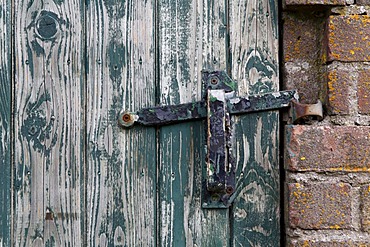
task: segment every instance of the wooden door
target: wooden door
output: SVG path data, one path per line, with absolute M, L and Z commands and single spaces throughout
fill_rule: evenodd
M 201 208 L 202 173 L 205 157 L 204 121 L 194 121 L 160 127 L 135 126 L 125 130 L 117 124 L 117 117 L 121 110 L 136 111 L 145 107 L 193 102 L 202 99 L 201 70 L 224 70 L 237 81 L 239 95 L 264 93 L 278 90 L 278 48 L 277 1 L 262 0 L 228 1 L 204 0 L 90 0 L 86 1 L 44 0 L 0 0 L 3 6 L 0 10 L 0 53 L 0 139 L 0 164 L 3 171 L 0 175 L 0 246 L 235 246 L 280 246 L 280 210 L 278 141 L 279 115 L 277 111 L 258 113 L 235 117 L 235 140 L 233 147 L 237 163 L 237 178 L 236 197 L 230 209 L 205 209 Z

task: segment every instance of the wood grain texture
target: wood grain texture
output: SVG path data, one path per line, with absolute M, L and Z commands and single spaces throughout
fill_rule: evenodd
M 84 198 L 83 183 L 84 151 L 85 136 L 83 110 L 84 75 L 83 60 L 84 43 L 83 38 L 83 16 L 81 2 L 76 0 L 66 1 L 61 0 L 57 1 L 47 0 L 37 1 L 15 0 L 14 5 L 15 82 L 14 133 L 15 144 L 14 157 L 15 167 L 14 188 L 15 200 L 13 245 L 18 246 L 83 246 Z
M 154 1 L 135 1 L 91 0 L 87 6 L 87 58 L 88 62 L 87 75 L 87 131 L 88 135 L 87 200 L 87 246 L 156 246 L 156 164 L 157 160 L 156 137 L 156 132 L 155 128 L 135 126 L 129 130 L 118 126 L 117 117 L 121 110 L 136 111 L 142 108 L 155 105 L 155 67 Z
M 235 119 L 235 133 L 236 143 L 235 148 L 237 160 L 237 196 L 234 203 L 232 225 L 234 246 L 280 246 L 280 205 L 278 147 L 279 116 L 277 111 L 244 115 Z M 230 31 L 231 65 L 232 77 L 238 81 L 239 95 L 264 93 L 278 90 L 278 58 L 277 1 L 259 0 L 237 1 L 230 1 Z
M 10 10 L 10 1 L 6 0 L 0 0 L 0 172 L 0 247 L 10 246 L 11 218 L 11 174 L 10 151 L 11 146 L 10 142 L 11 108 L 11 36 L 10 29 L 11 25 Z
M 14 130 L 10 129 L 11 73 L 9 52 L 10 32 L 8 1 L 0 0 L 0 27 L 0 83 L 0 166 L 6 171 L 0 174 L 0 197 L 9 203 L 0 204 L 0 230 L 0 246 L 230 246 L 278 246 L 280 235 L 278 140 L 279 116 L 277 111 L 254 114 L 235 118 L 235 156 L 237 160 L 237 186 L 235 202 L 230 209 L 209 210 L 201 208 L 201 194 L 205 161 L 205 143 L 204 122 L 196 121 L 156 128 L 136 126 L 127 130 L 117 125 L 117 117 L 122 109 L 133 111 L 152 106 L 185 103 L 201 100 L 203 91 L 201 77 L 201 70 L 228 70 L 238 82 L 239 95 L 263 93 L 278 90 L 277 3 L 271 0 L 226 1 L 206 0 L 162 0 L 158 1 L 126 0 L 69 0 L 14 0 L 14 110 Z M 14 131 L 14 212 L 10 213 L 10 134 Z M 10 214 L 14 220 L 14 228 L 11 232 Z
M 160 128 L 159 141 L 160 157 L 158 187 L 159 185 L 159 246 L 229 246 L 229 237 L 228 210 L 205 210 L 201 208 L 202 169 L 205 164 L 204 144 L 205 146 L 204 125 L 203 122 L 184 123 Z M 175 1 L 161 0 L 159 4 L 159 57 L 160 101 L 162 105 L 185 103 L 200 100 L 202 96 L 202 88 L 201 73 L 202 69 L 226 69 L 226 29 L 227 19 L 225 1 Z

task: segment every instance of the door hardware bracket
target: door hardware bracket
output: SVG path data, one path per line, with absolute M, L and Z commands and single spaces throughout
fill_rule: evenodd
M 323 117 L 322 102 L 312 105 L 302 104 L 298 102 L 298 94 L 296 90 L 291 90 L 252 95 L 241 97 L 236 96 L 237 83 L 233 80 L 223 71 L 202 71 L 202 80 L 204 87 L 203 100 L 197 102 L 175 105 L 160 106 L 156 107 L 142 109 L 135 113 L 123 111 L 119 114 L 118 121 L 121 126 L 125 127 L 129 127 L 135 124 L 135 123 L 148 126 L 155 126 L 166 125 L 184 121 L 206 119 L 206 162 L 203 182 L 202 195 L 202 208 L 228 208 L 231 204 L 234 198 L 235 186 L 235 160 L 232 153 L 232 125 L 231 116 L 254 112 L 273 110 L 290 107 L 290 118 L 293 123 L 304 117 L 309 116 Z

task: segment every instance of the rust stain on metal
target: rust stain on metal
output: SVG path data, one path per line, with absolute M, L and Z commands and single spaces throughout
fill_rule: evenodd
M 127 123 L 127 122 L 131 121 L 131 117 L 129 113 L 128 115 L 127 113 L 122 116 L 122 120 Z
M 315 104 L 303 104 L 298 102 L 292 99 L 291 104 L 291 114 L 292 122 L 295 123 L 299 120 L 306 117 L 311 116 L 317 117 L 318 119 L 322 119 L 323 117 L 323 109 L 321 101 L 317 101 L 319 102 Z
M 119 124 L 124 127 L 129 127 L 133 125 L 137 119 L 138 118 L 136 114 L 133 114 L 129 112 L 121 112 L 118 119 Z

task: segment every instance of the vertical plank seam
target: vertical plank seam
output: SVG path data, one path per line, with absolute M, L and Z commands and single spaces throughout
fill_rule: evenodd
M 159 56 L 160 52 L 159 39 L 160 39 L 159 34 L 159 19 L 160 21 L 159 12 L 159 1 L 154 1 L 154 9 L 153 13 L 154 17 L 153 27 L 154 39 L 154 62 L 153 66 L 154 76 L 154 80 L 155 104 L 156 106 L 160 104 L 160 75 Z M 161 206 L 159 200 L 160 196 L 159 195 L 159 178 L 160 156 L 160 128 L 156 127 L 155 137 L 156 145 L 155 143 L 156 148 L 155 181 L 155 193 L 153 193 L 155 197 L 154 213 L 155 217 L 154 221 L 155 235 L 155 240 L 156 246 L 160 246 L 160 230 L 159 232 L 160 226 L 160 218 Z
M 283 114 L 279 114 L 279 126 L 278 131 L 279 150 L 278 155 L 280 178 L 280 238 L 280 246 L 286 246 L 285 217 L 285 182 L 284 155 L 284 133 Z M 277 32 L 278 38 L 278 67 L 279 77 L 278 75 L 279 83 L 278 82 L 279 89 L 283 87 L 283 66 L 280 65 L 283 61 L 283 41 L 282 39 L 283 35 L 283 31 L 282 14 L 283 4 L 282 0 L 278 0 L 278 11 L 277 15 L 278 21 L 277 28 L 278 28 Z
M 232 59 L 230 45 L 231 47 L 230 36 L 230 0 L 225 0 L 225 9 L 226 27 L 226 37 L 225 41 L 226 57 L 226 71 L 229 76 L 233 75 L 232 74 Z
M 9 115 L 10 119 L 9 124 L 10 122 L 10 173 L 11 171 L 10 178 L 10 193 L 11 197 L 10 220 L 10 237 L 9 241 L 11 247 L 15 243 L 14 238 L 14 217 L 13 217 L 15 210 L 15 195 L 14 190 L 15 168 L 15 117 L 14 115 L 15 105 L 14 101 L 15 97 L 15 62 L 14 64 L 15 58 L 15 17 L 14 19 L 15 13 L 15 0 L 10 0 L 10 4 L 11 8 L 9 15 L 10 15 L 10 31 L 11 35 L 10 40 L 11 38 L 10 47 L 10 73 L 9 71 L 10 79 L 10 111 Z
M 80 180 L 83 184 L 81 185 L 80 192 L 84 197 L 82 201 L 84 205 L 80 207 L 84 210 L 81 211 L 86 213 L 81 215 L 81 219 L 80 226 L 82 233 L 83 231 L 82 242 L 83 246 L 88 246 L 87 237 L 87 218 L 88 220 L 87 213 L 88 212 L 87 205 L 87 189 L 88 181 L 87 177 L 88 161 L 88 138 L 87 113 L 88 108 L 87 103 L 87 96 L 86 98 L 87 90 L 87 73 L 88 69 L 87 68 L 89 64 L 87 53 L 87 25 L 86 20 L 87 12 L 88 0 L 83 0 L 85 1 L 81 1 L 83 5 L 83 10 L 81 11 L 83 27 L 82 26 L 83 35 L 82 33 L 83 43 L 82 41 L 83 47 L 83 52 L 82 57 L 84 61 L 83 66 L 83 70 L 82 76 L 83 74 L 82 82 L 84 85 L 80 88 L 83 88 L 82 97 L 82 101 L 84 111 L 82 115 L 84 126 L 84 131 L 82 132 L 84 137 L 84 142 L 83 140 L 84 145 L 83 150 L 84 154 L 81 156 L 85 159 L 81 162 L 82 168 L 79 169 L 82 174 Z
M 232 64 L 233 66 L 232 59 L 231 45 L 230 36 L 231 38 L 230 32 L 231 28 L 230 27 L 230 0 L 225 0 L 225 8 L 226 28 L 226 37 L 225 41 L 226 59 L 226 72 L 232 79 Z M 228 242 L 230 247 L 233 247 L 234 232 L 233 223 L 234 219 L 233 215 L 234 209 L 234 205 L 232 202 L 232 205 L 226 210 L 228 210 L 228 214 L 229 234 L 229 238 Z

